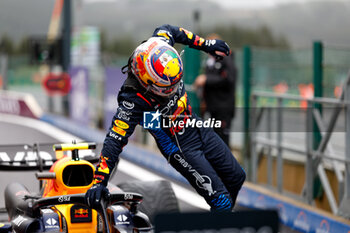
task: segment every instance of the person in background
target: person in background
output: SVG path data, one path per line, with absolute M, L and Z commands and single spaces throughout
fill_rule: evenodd
M 205 62 L 205 72 L 197 77 L 194 83 L 194 89 L 202 91 L 199 95 L 201 100 L 202 115 L 205 111 L 209 113 L 211 118 L 214 118 L 222 122 L 222 127 L 213 129 L 229 147 L 231 123 L 235 115 L 235 100 L 236 88 L 237 70 L 234 64 L 234 55 L 232 52 L 230 55 L 217 59 L 213 56 L 209 54 Z M 211 40 L 221 39 L 218 35 L 212 34 L 206 39 Z
M 141 125 L 151 133 L 164 157 L 178 172 L 184 176 L 195 189 L 206 201 L 213 211 L 231 211 L 234 206 L 238 193 L 246 177 L 245 173 L 227 146 L 210 127 L 203 127 L 196 125 L 188 126 L 184 124 L 189 122 L 202 121 L 192 111 L 182 78 L 183 74 L 183 66 L 181 57 L 173 47 L 174 43 L 180 43 L 211 54 L 215 57 L 220 58 L 230 54 L 229 46 L 223 40 L 206 40 L 183 28 L 169 25 L 163 25 L 155 29 L 153 36 L 136 48 L 130 57 L 127 65 L 122 70 L 128 75 L 118 94 L 118 106 L 104 141 L 99 163 L 94 174 L 94 184 L 87 192 L 85 196 L 87 204 L 91 207 L 98 207 L 101 197 L 108 192 L 107 185 L 111 173 L 119 159 L 120 154 L 137 125 Z M 162 119 L 171 124 L 164 125 Z

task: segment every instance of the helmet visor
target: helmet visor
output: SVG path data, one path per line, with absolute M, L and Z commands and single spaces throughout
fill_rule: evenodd
M 171 86 L 164 87 L 160 87 L 154 84 L 150 85 L 150 89 L 154 94 L 165 97 L 168 97 L 174 94 L 175 94 L 178 89 L 180 82 L 177 82 L 177 83 Z

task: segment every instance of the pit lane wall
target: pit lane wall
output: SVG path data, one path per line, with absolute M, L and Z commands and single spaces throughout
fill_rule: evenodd
M 301 232 L 320 233 L 350 233 L 350 221 L 321 210 L 317 209 L 281 195 L 272 192 L 264 188 L 246 182 L 241 190 L 237 201 L 239 205 L 250 208 L 257 209 L 278 209 L 281 223 L 294 229 Z M 121 157 L 134 163 L 147 168 L 177 181 L 183 183 L 188 184 L 186 180 L 168 164 L 166 160 L 150 151 L 130 142 L 124 149 Z M 103 142 L 105 133 L 82 126 L 77 125 L 77 124 L 62 117 L 50 115 L 43 115 L 40 119 L 62 129 L 87 141 Z
M 0 90 L 0 113 L 22 116 L 26 117 L 35 118 L 37 119 L 41 117 L 42 113 L 43 113 L 41 108 L 31 94 L 22 93 L 10 91 L 6 91 Z

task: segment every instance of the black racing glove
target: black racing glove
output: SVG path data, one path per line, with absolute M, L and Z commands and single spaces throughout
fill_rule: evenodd
M 85 197 L 85 201 L 86 203 L 90 208 L 97 209 L 100 207 L 100 202 L 102 197 L 109 194 L 109 191 L 105 185 L 101 183 L 97 184 L 95 184 L 86 192 Z
M 215 52 L 223 52 L 227 57 L 230 53 L 231 52 L 229 47 L 226 42 L 218 39 L 214 39 L 212 40 L 205 40 L 205 42 L 203 44 L 203 50 L 216 58 L 223 58 L 223 55 L 218 54 Z

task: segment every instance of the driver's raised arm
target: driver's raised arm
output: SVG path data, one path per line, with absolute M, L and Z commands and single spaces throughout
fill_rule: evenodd
M 180 27 L 174 26 L 166 24 L 155 29 L 155 30 L 152 36 L 155 37 L 163 37 L 167 43 L 173 46 L 176 43 L 180 43 L 188 46 L 195 49 L 201 50 L 210 54 L 216 57 L 221 57 L 229 55 L 231 51 L 228 45 L 223 41 L 218 39 L 210 40 L 205 39 L 197 35 L 190 31 Z

